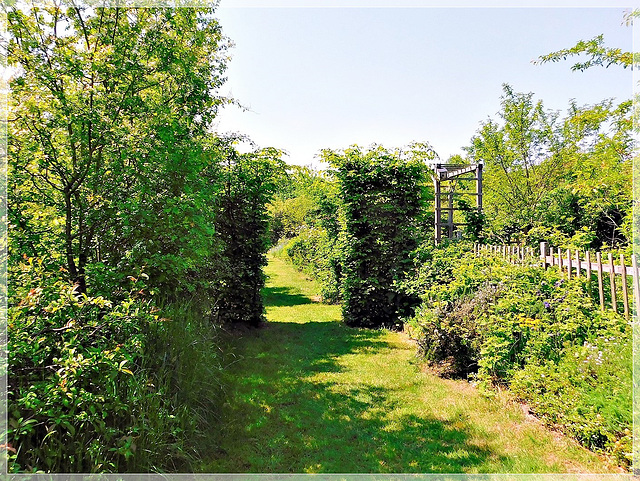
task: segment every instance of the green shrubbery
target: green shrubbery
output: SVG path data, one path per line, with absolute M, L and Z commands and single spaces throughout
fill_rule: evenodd
M 430 260 L 419 269 L 419 274 L 410 284 L 411 289 L 421 292 L 423 303 L 407 325 L 425 357 L 446 376 L 470 376 L 488 391 L 495 385 L 507 386 L 521 400 L 527 402 L 536 415 L 567 432 L 590 448 L 615 454 L 621 462 L 630 463 L 631 383 L 631 327 L 622 316 L 611 311 L 602 312 L 585 277 L 568 280 L 555 268 L 544 269 L 533 265 L 513 265 L 493 256 L 474 257 L 469 244 L 453 244 L 437 248 L 424 247 L 421 256 Z
M 76 287 L 58 276 L 41 260 L 28 258 L 15 269 L 11 284 L 8 329 L 9 372 L 8 377 L 9 471 L 78 472 L 172 470 L 184 468 L 194 456 L 195 439 L 204 428 L 201 392 L 192 381 L 196 376 L 210 399 L 217 381 L 215 344 L 209 328 L 198 330 L 192 319 L 181 319 L 177 322 L 162 318 L 143 282 L 144 272 L 130 279 L 130 288 L 110 300 L 78 294 Z
M 289 241 L 284 248 L 284 253 L 293 264 L 306 274 L 318 281 L 321 289 L 320 294 L 325 302 L 337 302 L 340 297 L 340 286 L 342 262 L 339 241 L 331 238 L 323 228 L 306 228 L 299 235 Z

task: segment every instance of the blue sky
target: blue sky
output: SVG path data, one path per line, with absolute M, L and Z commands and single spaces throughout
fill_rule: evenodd
M 572 73 L 570 61 L 539 65 L 531 63 L 539 56 L 604 33 L 607 45 L 632 50 L 632 28 L 623 25 L 624 8 L 410 8 L 382 7 L 382 0 L 371 3 L 377 8 L 358 8 L 358 0 L 352 0 L 353 8 L 298 8 L 313 3 L 296 1 L 297 8 L 287 8 L 286 0 L 269 7 L 256 7 L 248 0 L 222 0 L 217 15 L 225 33 L 235 43 L 223 93 L 231 95 L 250 110 L 228 108 L 218 117 L 217 131 L 242 131 L 261 147 L 272 146 L 289 151 L 288 163 L 319 165 L 314 157 L 321 148 L 345 148 L 355 143 L 365 146 L 375 142 L 388 147 L 400 147 L 414 141 L 428 141 L 444 161 L 467 145 L 483 120 L 497 115 L 503 83 L 509 83 L 517 92 L 533 92 L 549 109 L 565 111 L 571 98 L 581 105 L 592 104 L 611 97 L 621 101 L 632 97 L 632 71 L 614 67 Z

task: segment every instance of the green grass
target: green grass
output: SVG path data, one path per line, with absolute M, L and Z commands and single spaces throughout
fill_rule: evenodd
M 228 400 L 224 405 L 215 450 L 201 468 L 202 472 L 323 473 L 429 473 L 487 473 L 614 472 L 602 459 L 568 439 L 544 429 L 539 423 L 525 417 L 520 407 L 500 399 L 486 399 L 466 382 L 443 380 L 426 372 L 415 356 L 415 348 L 404 333 L 349 328 L 340 322 L 340 307 L 313 302 L 318 287 L 281 259 L 271 258 L 267 271 L 269 279 L 264 292 L 269 324 L 264 329 L 231 333 L 228 342 L 226 379 Z

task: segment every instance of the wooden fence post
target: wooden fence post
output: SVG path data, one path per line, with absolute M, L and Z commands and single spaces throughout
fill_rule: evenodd
M 601 310 L 604 311 L 605 309 L 604 301 L 603 278 L 603 271 L 601 253 L 597 252 L 596 254 L 597 268 L 598 283 L 599 289 L 599 294 Z
M 587 250 L 586 252 L 587 272 L 587 278 L 588 284 L 590 287 L 591 283 L 591 262 L 590 251 Z
M 542 266 L 545 270 L 548 267 L 546 258 L 547 256 L 547 242 L 541 242 L 540 245 L 540 258 L 542 262 Z
M 608 255 L 609 269 L 610 280 L 611 300 L 613 311 L 617 313 L 617 297 L 616 293 L 615 274 L 615 270 L 611 251 Z
M 558 265 L 560 269 L 561 272 L 563 267 L 562 251 L 560 248 L 557 248 L 558 259 Z
M 633 279 L 634 293 L 634 304 L 636 316 L 640 314 L 640 285 L 637 260 L 635 252 L 632 256 Z
M 572 277 L 572 264 L 571 253 L 570 249 L 567 249 L 567 265 L 568 279 L 570 280 Z
M 622 276 L 622 289 L 625 319 L 629 320 L 629 308 L 627 271 L 625 261 L 624 254 L 621 253 L 620 256 L 621 272 Z
M 576 267 L 577 265 L 576 273 L 576 277 L 579 278 L 581 277 L 581 265 L 580 254 L 579 249 L 576 249 Z

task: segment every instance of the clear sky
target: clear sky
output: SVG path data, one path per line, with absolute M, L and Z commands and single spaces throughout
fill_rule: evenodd
M 321 148 L 345 148 L 354 143 L 365 146 L 375 143 L 397 148 L 414 141 L 428 141 L 443 160 L 462 151 L 484 120 L 497 115 L 503 83 L 508 83 L 518 92 L 532 92 L 549 109 L 565 111 L 571 98 L 586 106 L 610 97 L 620 101 L 632 98 L 632 70 L 618 67 L 592 69 L 585 72 L 571 72 L 572 61 L 535 65 L 531 62 L 539 56 L 603 34 L 607 45 L 632 51 L 632 28 L 623 24 L 624 7 L 608 8 L 579 7 L 563 8 L 408 8 L 388 7 L 399 3 L 370 0 L 366 9 L 359 0 L 351 0 L 352 8 L 309 7 L 316 4 L 303 1 L 291 2 L 298 7 L 288 9 L 286 0 L 261 8 L 247 0 L 222 0 L 217 14 L 224 32 L 235 43 L 223 93 L 232 96 L 250 110 L 228 108 L 218 117 L 217 131 L 242 131 L 261 147 L 272 146 L 288 151 L 288 163 L 320 165 L 314 157 Z M 429 5 L 428 1 L 408 0 L 404 5 Z

